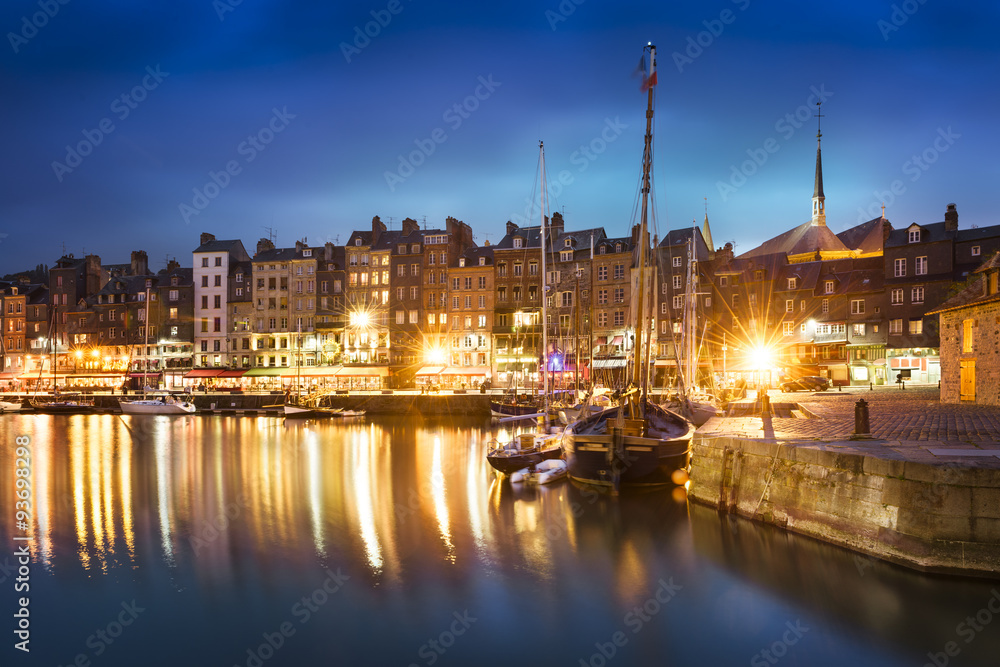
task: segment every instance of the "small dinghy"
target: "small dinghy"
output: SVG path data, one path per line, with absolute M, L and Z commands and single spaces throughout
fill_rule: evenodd
M 567 476 L 567 465 L 565 460 L 559 459 L 547 459 L 526 468 L 516 471 L 509 476 L 512 483 L 547 484 Z

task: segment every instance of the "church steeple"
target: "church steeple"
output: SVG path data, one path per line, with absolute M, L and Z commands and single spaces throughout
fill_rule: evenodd
M 715 250 L 709 224 L 707 208 L 707 198 L 705 198 L 705 217 L 702 232 L 702 236 L 708 248 L 710 257 L 714 255 Z
M 817 102 L 818 109 L 816 116 L 818 121 L 816 165 L 814 191 L 812 199 L 812 225 L 817 226 L 826 226 L 825 199 L 823 188 L 821 153 L 821 118 L 823 117 L 821 113 L 821 102 Z

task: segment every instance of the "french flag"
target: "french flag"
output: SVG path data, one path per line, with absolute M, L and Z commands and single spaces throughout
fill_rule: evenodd
M 633 73 L 633 76 L 641 76 L 641 80 L 640 91 L 645 92 L 657 84 L 657 74 L 655 71 L 650 77 L 647 73 L 647 71 L 645 55 L 640 57 L 640 61 L 636 69 Z

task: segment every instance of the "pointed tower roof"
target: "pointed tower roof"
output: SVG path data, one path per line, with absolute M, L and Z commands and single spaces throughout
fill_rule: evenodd
M 707 209 L 707 198 L 705 198 L 705 217 L 702 232 L 703 239 L 708 247 L 710 253 L 714 253 L 715 248 L 711 234 Z
M 818 121 L 817 142 L 816 170 L 815 175 L 814 193 L 812 199 L 812 217 L 811 224 L 817 226 L 826 226 L 825 198 L 823 190 L 821 153 L 821 120 L 822 116 L 821 109 L 821 102 L 817 102 L 817 112 L 816 116 Z

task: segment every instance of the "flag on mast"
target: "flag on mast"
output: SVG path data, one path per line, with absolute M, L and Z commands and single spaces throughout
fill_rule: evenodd
M 644 53 L 640 58 L 639 64 L 633 73 L 633 76 L 640 76 L 641 78 L 640 91 L 645 92 L 649 90 L 649 88 L 657 84 L 657 73 L 653 71 L 652 75 L 649 75 L 646 60 Z

